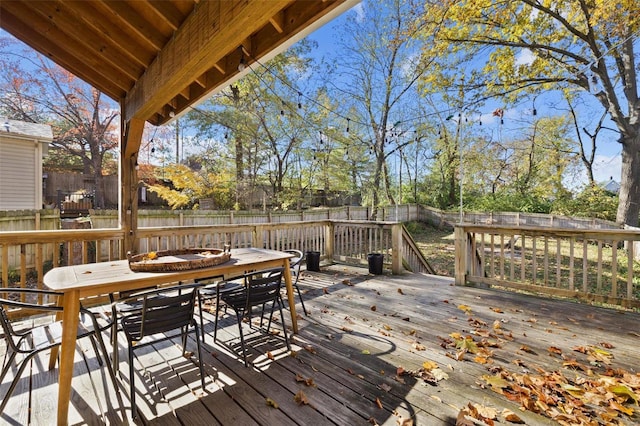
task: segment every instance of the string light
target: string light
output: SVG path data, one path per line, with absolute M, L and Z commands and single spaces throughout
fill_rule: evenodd
M 244 53 L 244 49 L 242 45 L 237 49 L 239 50 L 241 55 L 239 63 L 237 68 L 239 72 L 241 72 L 245 70 L 247 65 L 245 60 Z

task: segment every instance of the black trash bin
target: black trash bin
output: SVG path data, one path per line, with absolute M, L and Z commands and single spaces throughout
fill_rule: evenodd
M 319 272 L 320 270 L 320 252 L 318 251 L 308 251 L 304 254 L 306 255 L 306 268 L 308 271 L 312 271 Z
M 379 253 L 370 253 L 367 257 L 368 261 L 369 273 L 377 275 L 381 275 L 383 272 L 383 254 Z

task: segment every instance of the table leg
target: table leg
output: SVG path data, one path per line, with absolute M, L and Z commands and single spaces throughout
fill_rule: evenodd
M 289 305 L 292 323 L 292 328 L 294 333 L 298 333 L 297 317 L 295 309 L 294 291 L 293 286 L 289 260 L 288 258 L 284 260 L 284 279 L 287 292 L 287 296 Z
M 80 308 L 79 293 L 75 291 L 65 293 L 64 298 L 62 341 L 60 351 L 59 378 L 57 424 L 66 426 L 68 422 L 68 414 L 71 392 L 71 383 L 73 374 L 75 350 L 77 335 L 77 330 L 79 323 L 79 314 Z

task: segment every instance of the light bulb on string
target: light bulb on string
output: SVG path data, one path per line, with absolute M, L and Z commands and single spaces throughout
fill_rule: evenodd
M 244 55 L 244 51 L 243 46 L 239 46 L 238 50 L 240 51 L 241 55 L 239 63 L 237 68 L 240 73 L 246 69 L 246 63 Z
M 287 104 L 283 101 L 281 101 L 282 103 L 282 107 L 280 113 L 281 116 L 284 116 L 285 112 L 284 113 L 284 109 L 286 105 Z
M 300 92 L 298 92 L 298 105 L 297 103 L 298 109 L 301 109 L 302 108 L 301 99 L 302 93 Z
M 349 133 L 350 127 L 350 118 L 345 119 L 347 120 L 346 132 Z

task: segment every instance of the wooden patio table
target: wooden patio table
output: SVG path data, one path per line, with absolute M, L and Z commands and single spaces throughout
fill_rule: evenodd
M 254 270 L 282 267 L 290 310 L 293 332 L 298 333 L 297 321 L 289 260 L 293 255 L 284 252 L 255 248 L 231 249 L 231 259 L 226 263 L 207 268 L 170 272 L 134 272 L 130 270 L 127 260 L 77 265 L 53 268 L 44 277 L 44 283 L 47 288 L 64 293 L 63 308 L 60 317 L 63 321 L 62 340 L 60 351 L 59 378 L 57 421 L 58 425 L 67 425 L 76 341 L 76 331 L 79 324 L 80 299 L 122 291 L 141 289 L 146 287 L 220 276 L 232 277 Z M 51 364 L 56 363 L 53 353 Z

